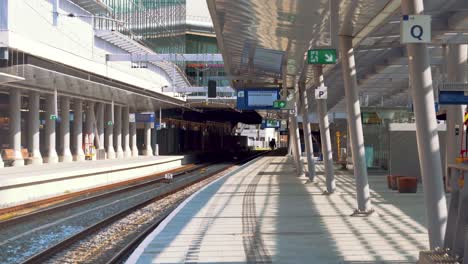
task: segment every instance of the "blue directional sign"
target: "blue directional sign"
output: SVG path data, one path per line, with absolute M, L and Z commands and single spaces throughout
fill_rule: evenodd
M 242 110 L 265 110 L 274 109 L 274 102 L 280 99 L 279 88 L 246 88 L 242 89 L 237 89 L 237 109 Z
M 136 113 L 135 118 L 136 122 L 143 123 L 154 123 L 155 121 L 155 117 L 154 113 Z
M 262 127 L 265 128 L 280 128 L 280 120 L 270 119 L 265 119 L 263 120 L 262 121 Z
M 468 96 L 464 94 L 466 93 L 463 91 L 440 91 L 439 94 L 439 104 L 458 105 L 463 105 L 468 104 Z

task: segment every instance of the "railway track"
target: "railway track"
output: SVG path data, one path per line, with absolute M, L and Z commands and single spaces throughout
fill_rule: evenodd
M 169 214 L 171 210 L 187 197 L 207 183 L 215 176 L 220 177 L 236 165 L 223 163 L 197 166 L 174 174 L 173 182 L 169 184 L 164 183 L 162 178 L 153 179 L 142 184 L 138 184 L 65 203 L 0 222 L 0 263 L 63 263 L 66 259 L 67 263 L 118 263 L 132 251 L 135 246 Z M 251 160 L 257 156 L 246 158 Z M 8 233 L 4 231 L 14 229 Z M 88 255 L 88 261 L 84 255 Z

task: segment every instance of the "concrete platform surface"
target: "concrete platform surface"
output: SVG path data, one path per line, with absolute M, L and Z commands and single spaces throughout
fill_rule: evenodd
M 183 164 L 184 156 L 155 156 L 153 157 L 139 157 L 124 159 L 105 160 L 95 161 L 85 161 L 65 163 L 34 165 L 19 167 L 8 167 L 0 169 L 0 208 L 7 207 L 69 193 L 119 182 L 145 176 L 179 167 Z
M 184 158 L 183 156 L 159 156 L 147 157 L 142 156 L 133 158 L 91 161 L 83 161 L 51 164 L 33 165 L 18 167 L 5 167 L 0 169 L 0 187 L 10 186 L 10 185 L 30 183 L 40 181 L 74 176 L 78 175 L 100 173 L 106 171 L 124 169 L 158 163 L 163 163 L 175 160 L 180 160 Z
M 306 179 L 296 178 L 292 163 L 287 157 L 263 157 L 236 173 L 222 178 L 201 190 L 178 207 L 169 218 L 164 221 L 134 252 L 126 263 L 327 263 L 416 263 L 419 251 L 428 248 L 427 230 L 424 225 L 425 216 L 421 190 L 416 194 L 401 194 L 387 189 L 385 175 L 370 175 L 369 179 L 374 207 L 376 214 L 368 217 L 358 217 L 350 216 L 356 207 L 354 180 L 351 172 L 336 170 L 337 192 L 329 196 L 321 194 L 325 189 L 322 164 L 317 165 L 318 183 L 307 183 Z

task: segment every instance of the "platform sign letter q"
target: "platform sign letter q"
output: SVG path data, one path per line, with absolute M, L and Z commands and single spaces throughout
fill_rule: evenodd
M 403 15 L 401 25 L 401 43 L 405 44 L 408 43 L 431 43 L 431 16 L 427 15 Z

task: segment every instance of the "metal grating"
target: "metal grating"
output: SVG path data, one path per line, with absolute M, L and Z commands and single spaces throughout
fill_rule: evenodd
M 96 30 L 96 36 L 117 46 L 132 54 L 157 54 L 150 49 L 136 42 L 124 35 L 119 32 L 115 31 L 101 30 Z M 189 87 L 191 86 L 185 75 L 177 65 L 173 63 L 165 61 L 161 61 L 157 62 L 149 62 L 152 64 L 164 70 L 172 80 L 174 87 Z
M 89 12 L 93 14 L 106 14 L 112 12 L 112 9 L 100 0 L 70 0 L 74 3 Z

